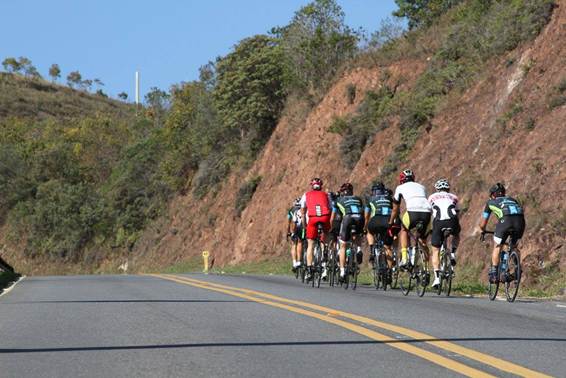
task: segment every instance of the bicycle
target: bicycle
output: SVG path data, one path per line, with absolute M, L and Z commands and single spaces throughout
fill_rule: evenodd
M 497 278 L 494 283 L 489 280 L 488 293 L 491 301 L 496 299 L 500 283 L 504 283 L 507 302 L 514 302 L 518 293 L 521 279 L 522 271 L 519 254 L 516 250 L 516 244 L 512 241 L 516 240 L 515 230 L 511 229 L 508 236 L 511 238 L 510 243 L 501 249 L 499 257 L 499 261 L 497 273 Z M 481 235 L 481 240 L 485 241 L 485 234 L 494 234 L 494 231 L 484 231 Z
M 414 282 L 419 297 L 424 296 L 427 287 L 430 281 L 429 263 L 424 251 L 420 244 L 418 236 L 416 236 L 414 232 L 409 231 L 409 241 L 413 241 L 415 245 L 413 246 L 409 246 L 408 255 L 409 253 L 409 259 L 408 266 L 401 269 L 399 276 L 399 285 L 404 295 L 407 296 L 411 290 Z M 417 235 L 426 227 L 424 222 L 417 222 L 415 228 Z
M 372 248 L 370 252 L 373 257 L 372 261 L 372 265 L 374 285 L 377 291 L 381 286 L 385 292 L 386 291 L 388 282 L 388 277 L 390 273 L 390 270 L 387 264 L 387 257 L 385 252 L 384 245 L 380 235 L 377 234 L 376 243 Z
M 338 258 L 338 243 L 334 240 L 329 241 L 328 250 L 327 273 L 329 286 L 332 287 L 338 282 L 339 269 Z
M 443 242 L 440 251 L 440 270 L 439 275 L 440 279 L 440 283 L 437 289 L 437 294 L 441 295 L 443 291 L 447 297 L 450 295 L 452 283 L 452 280 L 454 276 L 454 268 L 451 263 L 450 258 L 450 253 L 447 247 L 447 241 L 448 237 L 452 235 L 452 228 L 442 228 L 443 238 Z
M 322 269 L 323 271 L 322 263 L 324 259 L 325 247 L 324 243 L 322 242 L 322 238 L 324 233 L 323 224 L 319 222 L 317 225 L 317 236 L 315 240 L 315 244 L 313 248 L 313 256 L 312 275 L 311 279 L 312 287 L 320 287 L 322 276 Z
M 350 275 L 352 281 L 351 286 L 354 291 L 357 287 L 357 281 L 359 273 L 359 268 L 357 258 L 357 253 L 361 253 L 361 248 L 357 245 L 357 241 L 358 231 L 355 225 L 351 225 L 351 241 L 346 242 L 346 260 L 345 273 L 343 285 L 346 290 L 350 285 Z M 353 253 L 352 249 L 352 245 L 356 245 L 357 247 L 355 252 Z

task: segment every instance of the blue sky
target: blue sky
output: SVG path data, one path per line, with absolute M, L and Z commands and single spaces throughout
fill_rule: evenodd
M 9 56 L 30 58 L 41 74 L 47 76 L 48 67 L 53 63 L 58 63 L 62 70 L 62 80 L 70 71 L 79 70 L 84 78 L 100 78 L 105 84 L 104 91 L 113 96 L 124 90 L 132 99 L 134 90 L 134 71 L 139 70 L 141 74 L 142 94 L 154 86 L 167 90 L 172 84 L 197 78 L 199 67 L 218 56 L 226 54 L 241 39 L 256 34 L 265 33 L 273 27 L 286 25 L 298 9 L 310 1 L 304 0 L 164 0 L 157 1 L 139 0 L 30 0 L 23 2 L 1 0 L 0 5 L 0 61 Z M 354 28 L 361 27 L 370 32 L 378 28 L 382 19 L 390 15 L 396 7 L 393 0 L 338 0 L 346 14 L 346 23 Z

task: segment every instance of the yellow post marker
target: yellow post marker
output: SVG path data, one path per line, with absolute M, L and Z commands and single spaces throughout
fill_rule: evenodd
M 206 274 L 208 274 L 208 265 L 209 267 L 208 261 L 209 253 L 208 251 L 204 251 L 202 252 L 204 268 L 203 271 Z

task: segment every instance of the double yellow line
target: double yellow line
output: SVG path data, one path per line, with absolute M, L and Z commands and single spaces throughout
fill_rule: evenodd
M 502 371 L 524 377 L 549 377 L 549 376 L 501 359 L 449 342 L 441 340 L 427 334 L 406 328 L 365 317 L 302 301 L 294 300 L 262 292 L 247 289 L 228 286 L 176 275 L 153 274 L 152 276 L 200 288 L 218 292 L 271 306 L 314 318 L 344 328 L 373 340 L 385 343 L 392 347 L 411 354 L 461 374 L 471 377 L 494 377 L 489 374 L 459 362 L 380 333 L 373 329 L 362 326 L 359 323 L 406 336 L 418 341 L 420 340 L 435 347 L 452 353 L 456 353 L 467 358 L 498 369 Z

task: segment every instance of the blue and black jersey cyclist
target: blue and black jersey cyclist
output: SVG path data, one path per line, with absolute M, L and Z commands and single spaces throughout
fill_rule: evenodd
M 332 220 L 330 232 L 329 232 L 331 240 L 332 240 L 337 243 L 339 235 L 341 223 L 342 221 L 342 216 L 340 212 L 336 212 L 334 217 Z M 331 201 L 332 208 L 336 208 L 336 203 L 340 195 L 339 189 L 336 193 L 330 192 L 329 194 Z
M 365 220 L 367 235 L 367 241 L 370 248 L 370 262 L 374 257 L 372 253 L 372 249 L 376 242 L 376 238 L 379 236 L 384 245 L 387 257 L 387 263 L 390 270 L 393 266 L 392 249 L 394 233 L 392 229 L 389 225 L 389 221 L 393 205 L 392 191 L 384 186 L 383 182 L 378 182 L 371 187 L 371 196 L 367 199 L 365 209 Z
M 336 205 L 333 209 L 331 217 L 331 222 L 338 213 L 342 216 L 342 220 L 340 228 L 339 240 L 340 244 L 339 260 L 340 270 L 340 280 L 343 280 L 345 275 L 346 251 L 346 243 L 352 239 L 352 228 L 359 234 L 363 233 L 364 226 L 363 203 L 360 197 L 354 195 L 353 185 L 350 183 L 344 183 L 340 189 L 340 197 L 337 198 Z M 356 252 L 358 263 L 362 263 L 362 254 L 361 249 L 358 244 Z M 357 238 L 357 243 L 362 239 Z
M 292 207 L 288 210 L 287 215 L 288 222 L 287 225 L 287 234 L 291 239 L 292 243 L 291 246 L 292 268 L 294 272 L 301 264 L 302 260 L 302 245 L 304 238 L 304 228 L 302 222 L 302 218 L 300 198 L 296 198 Z
M 479 226 L 482 232 L 485 232 L 491 213 L 495 214 L 498 220 L 494 233 L 494 248 L 492 254 L 492 261 L 491 268 L 489 272 L 489 280 L 494 283 L 497 278 L 497 270 L 499 262 L 499 257 L 502 245 L 506 242 L 507 238 L 512 235 L 513 239 L 511 242 L 516 246 L 524 234 L 525 224 L 524 212 L 522 207 L 517 200 L 506 195 L 506 189 L 500 182 L 490 188 L 490 198 L 486 203 Z

